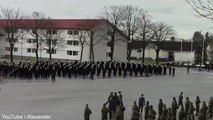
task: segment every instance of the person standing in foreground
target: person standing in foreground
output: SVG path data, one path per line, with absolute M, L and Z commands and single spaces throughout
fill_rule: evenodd
M 102 116 L 101 120 L 109 120 L 107 118 L 109 111 L 109 110 L 106 106 L 106 104 L 103 104 L 103 107 L 101 111 L 102 115 Z
M 178 109 L 181 105 L 183 108 L 183 92 L 181 92 L 179 96 L 178 105 Z
M 145 105 L 145 98 L 142 96 L 145 94 L 141 94 L 141 97 L 139 98 L 139 102 L 138 102 L 140 114 L 142 114 L 143 110 L 143 108 Z
M 92 113 L 92 112 L 89 107 L 87 103 L 84 111 L 84 120 L 90 120 L 90 116 Z

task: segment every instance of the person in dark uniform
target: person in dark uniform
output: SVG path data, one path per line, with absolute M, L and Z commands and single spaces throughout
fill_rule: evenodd
M 92 113 L 92 112 L 89 107 L 87 103 L 84 111 L 84 120 L 90 120 L 90 116 Z
M 186 96 L 185 107 L 185 111 L 187 115 L 188 115 L 190 104 L 191 103 L 188 96 L 187 98 Z
M 183 108 L 183 92 L 181 92 L 179 96 L 178 103 L 178 107 L 182 106 Z
M 196 97 L 195 105 L 196 111 L 196 115 L 199 115 L 200 105 L 201 102 L 199 96 Z
M 186 118 L 186 114 L 183 107 L 181 105 L 181 109 L 178 115 L 179 116 L 179 120 L 185 120 Z
M 93 65 L 91 65 L 90 72 L 90 79 L 93 80 L 94 78 L 94 76 L 95 72 L 94 74 L 95 70 L 95 66 Z
M 162 118 L 163 107 L 163 103 L 162 99 L 159 99 L 158 110 L 158 116 L 159 114 L 158 119 L 161 120 Z
M 53 67 L 51 73 L 51 77 L 53 82 L 55 82 L 56 71 L 55 67 Z
M 190 65 L 188 63 L 187 68 L 187 74 L 189 74 Z
M 118 91 L 119 96 L 118 94 L 119 100 L 121 102 L 122 102 L 123 96 L 121 93 L 121 91 Z
M 173 67 L 172 69 L 173 73 L 172 71 L 172 76 L 175 76 L 175 67 Z
M 107 118 L 109 111 L 109 110 L 106 106 L 106 104 L 103 104 L 103 108 L 101 110 L 102 115 L 101 120 L 109 120 Z
M 142 114 L 143 110 L 143 108 L 145 105 L 145 101 L 144 94 L 141 94 L 141 97 L 140 97 L 138 102 L 140 114 Z
M 99 77 L 101 72 L 101 64 L 98 64 L 97 67 L 97 77 Z
M 126 78 L 127 74 L 127 66 L 125 65 L 123 69 L 123 77 Z
M 111 77 L 111 72 L 112 70 L 111 65 L 112 63 L 110 61 L 107 67 L 108 69 L 108 77 Z
M 173 120 L 176 120 L 176 115 L 178 107 L 178 105 L 176 101 L 176 99 L 177 98 L 173 97 L 172 106 L 171 104 L 172 116 Z
M 122 74 L 122 63 L 118 63 L 118 73 L 120 77 Z
M 163 68 L 163 74 L 166 75 L 167 71 L 167 67 L 165 65 Z
M 112 119 L 112 116 L 114 112 L 115 101 L 113 99 L 113 95 L 112 97 L 113 93 L 112 91 L 110 95 L 108 98 L 108 101 L 104 104 L 110 104 L 108 105 L 109 113 L 109 119 Z
M 173 67 L 169 66 L 169 75 L 172 75 L 172 68 Z
M 144 119 L 147 120 L 148 120 L 149 114 L 149 101 L 147 101 L 146 104 L 145 108 L 145 112 Z
M 166 120 L 168 113 L 168 111 L 165 104 L 163 105 L 162 114 L 162 120 Z
M 148 67 L 146 70 L 145 68 L 146 77 L 150 76 L 149 75 L 149 72 Z
M 105 64 L 103 64 L 102 73 L 103 78 L 105 78 L 106 71 L 106 67 Z

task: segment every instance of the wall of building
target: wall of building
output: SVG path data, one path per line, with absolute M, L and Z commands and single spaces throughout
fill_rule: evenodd
M 96 40 L 99 40 L 101 36 L 101 38 L 102 38 L 99 44 L 98 44 L 94 46 L 95 60 L 110 60 L 110 57 L 106 54 L 108 53 L 112 52 L 111 51 L 109 46 L 107 46 L 107 42 L 110 42 L 111 38 L 110 37 L 107 33 L 111 26 L 107 25 L 109 24 L 105 24 L 96 29 L 96 31 L 97 31 L 94 38 L 96 38 Z M 127 42 L 126 44 L 127 39 L 121 34 L 122 33 L 116 32 L 115 37 L 116 35 L 115 39 L 114 54 L 113 58 L 114 60 L 125 61 L 127 57 Z
M 150 58 L 154 60 L 156 59 L 156 53 L 154 49 L 148 49 L 148 47 L 145 51 L 145 58 Z M 134 57 L 138 58 L 142 58 L 142 51 L 140 52 L 137 51 L 139 50 L 132 50 L 132 52 L 131 56 Z M 168 51 L 161 50 L 159 53 L 159 58 L 168 58 Z
M 81 50 L 80 46 L 69 45 L 68 46 L 67 41 L 72 40 L 78 40 L 76 36 L 67 34 L 68 30 L 59 30 L 59 29 L 56 31 L 60 33 L 60 36 L 64 36 L 62 38 L 64 41 L 64 45 L 60 47 L 56 47 L 56 54 L 52 54 L 52 58 L 59 59 L 79 60 L 80 58 L 80 50 Z M 17 43 L 16 43 L 14 47 L 19 49 L 17 50 L 19 51 L 14 51 L 14 55 L 16 56 L 31 57 L 36 57 L 36 54 L 31 51 L 32 52 L 30 52 L 26 50 L 32 48 L 30 49 L 36 48 L 35 44 L 33 43 L 28 43 L 27 41 L 30 39 L 35 39 L 26 31 L 25 31 L 23 36 L 20 38 L 19 39 Z M 42 48 L 39 48 L 39 49 L 38 53 L 39 57 L 44 58 L 49 58 L 49 55 L 46 50 L 47 50 L 48 46 L 44 44 L 46 43 L 42 43 Z M 5 38 L 2 41 L 2 46 L 0 47 L 4 49 L 4 54 L 2 53 L 4 55 L 10 55 L 10 51 L 6 51 L 5 48 L 8 47 L 9 47 L 9 42 L 7 42 Z M 68 56 L 67 51 L 78 51 L 78 55 L 74 56 L 75 55 L 69 55 Z
M 189 52 L 181 51 L 183 52 L 177 51 L 175 51 L 174 54 L 174 60 L 180 62 L 185 62 L 189 61 L 193 63 L 194 61 L 194 52 Z M 154 60 L 156 58 L 156 54 L 154 50 L 152 49 L 146 49 L 145 54 L 145 58 L 152 58 Z M 159 54 L 159 58 L 168 58 L 168 51 L 161 50 Z M 132 50 L 132 57 L 140 58 L 139 57 L 139 56 L 142 57 L 142 52 L 138 52 L 138 50 Z
M 64 46 L 60 47 L 61 48 L 56 48 L 56 54 L 52 54 L 52 58 L 58 59 L 71 60 L 80 60 L 81 46 L 69 45 L 68 46 L 67 41 L 74 40 L 79 40 L 78 35 L 69 35 L 67 29 L 57 29 L 57 31 L 64 40 Z M 111 40 L 107 34 L 108 28 L 107 30 L 108 25 L 104 24 L 103 25 L 95 29 L 94 41 L 97 43 L 99 41 L 100 37 L 101 39 L 100 43 L 94 46 L 95 61 L 96 60 L 101 60 L 105 61 L 106 60 L 110 60 L 110 57 L 106 55 L 110 50 L 108 46 L 107 47 L 107 42 Z M 29 32 L 25 31 L 23 36 L 22 36 L 15 45 L 15 48 L 19 49 L 17 50 L 19 51 L 14 51 L 14 55 L 16 56 L 31 57 L 36 57 L 36 54 L 31 51 L 32 52 L 27 51 L 27 49 L 32 49 L 36 47 L 34 43 L 28 43 L 27 41 L 30 39 L 34 39 L 34 38 Z M 126 57 L 127 45 L 124 41 L 125 41 L 123 35 L 116 33 L 116 37 L 117 35 L 119 39 L 120 40 L 115 43 L 115 47 L 114 56 L 115 60 L 122 60 L 122 61 L 126 60 Z M 89 59 L 90 53 L 90 47 L 89 42 L 90 44 L 90 38 L 87 36 L 86 38 L 87 44 L 84 48 L 82 60 L 85 61 L 91 60 Z M 2 50 L 0 54 L 3 55 L 10 55 L 10 51 L 6 51 L 5 47 L 9 47 L 9 43 L 4 37 L 1 41 L 1 46 L 0 46 Z M 48 46 L 43 43 L 43 47 L 39 49 L 38 53 L 40 58 L 49 58 L 49 54 L 47 52 Z M 78 55 L 69 55 L 68 56 L 67 51 L 78 51 Z M 78 32 L 82 32 L 84 31 L 80 31 Z
M 174 52 L 175 61 L 186 62 L 190 61 L 192 64 L 194 61 L 194 56 L 195 58 L 194 53 L 195 52 L 187 52 L 181 51 L 183 52 Z

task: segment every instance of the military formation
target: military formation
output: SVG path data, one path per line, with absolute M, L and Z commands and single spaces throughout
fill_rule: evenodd
M 26 63 L 22 62 L 16 63 L 8 63 L 4 61 L 0 63 L 0 76 L 13 78 L 28 79 L 47 79 L 51 78 L 54 82 L 56 77 L 71 78 L 88 78 L 92 79 L 97 78 L 104 78 L 109 77 L 107 78 L 115 77 L 117 76 L 126 78 L 128 75 L 129 77 L 136 76 L 145 76 L 147 77 L 153 75 L 175 75 L 175 68 L 167 65 L 163 66 L 159 65 L 141 64 L 132 62 L 106 61 L 100 61 L 94 62 L 90 61 L 80 62 L 77 61 L 73 62 L 59 62 L 51 63 L 43 61 L 38 62 L 34 63 Z
M 159 99 L 158 106 L 158 111 L 157 113 L 155 109 L 154 111 L 153 105 L 149 105 L 149 101 L 145 101 L 144 95 L 142 93 L 140 97 L 139 96 L 138 105 L 136 101 L 135 100 L 132 107 L 132 111 L 130 120 L 143 120 L 141 119 L 148 120 L 212 120 L 213 118 L 213 97 L 210 97 L 208 104 L 204 101 L 202 101 L 202 104 L 199 96 L 197 96 L 195 101 L 194 102 L 189 99 L 189 97 L 185 97 L 185 102 L 183 102 L 184 98 L 183 96 L 183 92 L 181 92 L 179 96 L 177 102 L 175 97 L 172 98 L 171 106 L 168 106 L 168 107 L 164 104 L 162 99 Z M 108 98 L 108 101 L 104 104 L 101 110 L 101 116 L 102 114 L 101 120 L 124 120 L 125 118 L 124 113 L 126 109 L 123 104 L 123 97 L 120 90 L 118 94 L 115 92 L 111 92 Z M 87 104 L 86 106 L 84 116 L 85 120 L 89 120 L 88 115 L 89 117 L 92 113 L 90 107 L 89 109 Z M 106 106 L 108 103 L 108 107 Z

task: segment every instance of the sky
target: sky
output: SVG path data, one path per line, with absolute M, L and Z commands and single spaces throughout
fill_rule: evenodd
M 149 13 L 153 18 L 153 22 L 157 22 L 162 21 L 173 27 L 176 32 L 176 37 L 179 38 L 188 39 L 192 38 L 194 31 L 200 31 L 204 33 L 213 31 L 213 23 L 210 21 L 204 18 L 196 16 L 195 13 L 190 6 L 186 2 L 186 0 L 0 0 L 0 5 L 4 7 L 16 8 L 20 8 L 22 10 L 27 14 L 29 14 L 34 11 L 38 11 L 44 13 L 52 18 L 63 19 L 88 18 L 97 18 L 104 10 L 104 6 L 117 5 L 130 5 L 141 8 L 149 12 Z

